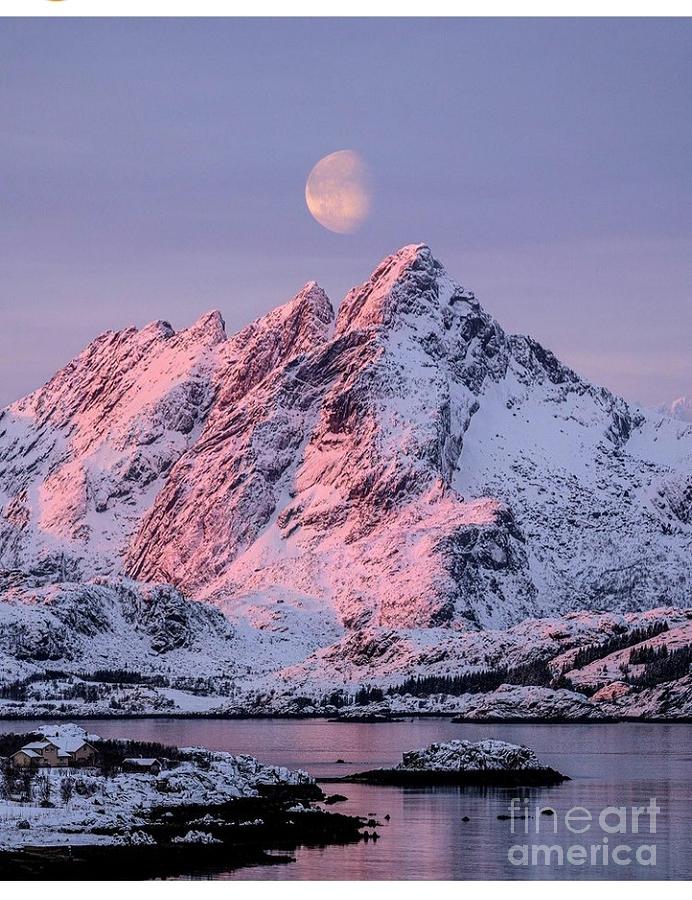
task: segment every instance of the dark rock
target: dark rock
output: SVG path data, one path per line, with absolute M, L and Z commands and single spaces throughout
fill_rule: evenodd
M 434 786 L 438 785 L 514 787 L 525 786 L 553 786 L 571 779 L 548 766 L 535 769 L 517 770 L 447 771 L 391 769 L 379 769 L 366 771 L 343 777 L 335 780 L 342 783 L 357 783 L 396 786 Z

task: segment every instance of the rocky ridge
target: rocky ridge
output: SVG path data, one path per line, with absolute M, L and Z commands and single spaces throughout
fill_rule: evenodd
M 324 292 L 312 281 L 288 302 L 229 338 L 219 313 L 209 313 L 178 334 L 165 322 L 103 334 L 43 387 L 0 413 L 0 645 L 7 658 L 7 677 L 25 677 L 49 666 L 73 672 L 78 655 L 94 668 L 146 660 L 146 669 L 200 670 L 194 656 L 234 678 L 252 672 L 258 687 L 390 680 L 408 674 L 496 665 L 505 650 L 542 660 L 546 629 L 565 630 L 576 642 L 601 638 L 614 623 L 662 607 L 679 619 L 690 600 L 692 535 L 692 427 L 680 419 L 650 415 L 586 381 L 530 337 L 508 334 L 422 245 L 410 245 L 383 261 L 367 282 L 348 293 L 335 316 Z

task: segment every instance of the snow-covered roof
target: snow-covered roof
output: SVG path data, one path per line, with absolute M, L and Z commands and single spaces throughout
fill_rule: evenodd
M 34 750 L 43 749 L 54 742 L 46 740 L 42 740 L 40 741 L 35 741 L 25 744 L 22 749 L 29 749 Z M 56 743 L 52 745 L 57 746 Z
M 77 737 L 57 736 L 50 739 L 57 746 L 60 751 L 64 751 L 68 753 L 73 753 L 85 745 L 85 741 Z
M 29 743 L 24 746 L 37 749 L 42 749 L 49 745 L 53 745 L 60 751 L 64 751 L 69 754 L 74 753 L 87 743 L 84 738 L 77 734 L 65 733 L 55 733 L 57 734 L 47 736 L 42 740 Z
M 17 756 L 20 752 L 31 758 L 39 758 L 40 754 L 35 751 L 27 746 L 19 749 L 21 750 L 16 751 L 12 756 Z
M 148 767 L 154 764 L 160 764 L 159 760 L 155 758 L 127 758 L 123 760 L 123 764 L 133 765 L 137 766 Z

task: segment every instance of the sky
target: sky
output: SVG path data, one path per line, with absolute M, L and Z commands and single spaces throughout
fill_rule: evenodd
M 587 377 L 639 403 L 658 404 L 692 392 L 692 20 L 308 20 L 0 19 L 0 406 L 39 386 L 98 333 L 162 318 L 182 328 L 212 307 L 221 309 L 230 332 L 293 296 L 306 281 L 317 279 L 336 305 L 350 287 L 365 280 L 380 259 L 406 243 L 424 243 L 509 331 L 531 334 Z M 373 210 L 362 228 L 352 235 L 327 232 L 310 215 L 303 200 L 306 176 L 324 154 L 353 148 L 368 162 L 373 178 Z

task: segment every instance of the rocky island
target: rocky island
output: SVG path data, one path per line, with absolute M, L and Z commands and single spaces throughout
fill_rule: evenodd
M 542 764 L 532 749 L 496 740 L 485 740 L 477 742 L 454 740 L 446 743 L 434 742 L 426 748 L 405 752 L 400 763 L 393 768 L 380 768 L 350 775 L 335 780 L 346 782 L 399 786 L 443 785 L 518 786 L 550 786 L 569 780 L 568 776 Z

